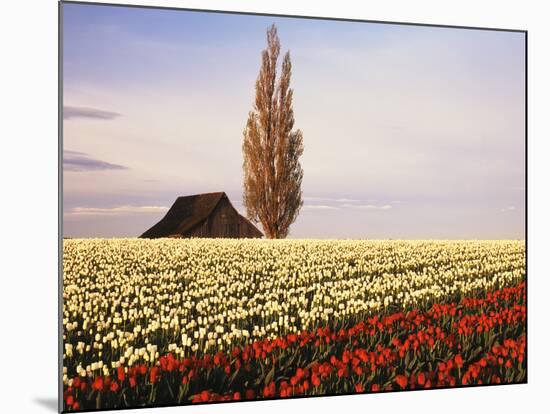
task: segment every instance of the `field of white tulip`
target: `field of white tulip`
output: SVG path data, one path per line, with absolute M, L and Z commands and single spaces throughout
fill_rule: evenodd
M 64 383 L 69 384 L 74 376 L 89 377 L 110 374 L 120 366 L 130 367 L 137 363 L 155 364 L 160 356 L 170 353 L 180 357 L 230 351 L 235 346 L 325 326 L 337 329 L 349 327 L 373 315 L 412 309 L 427 309 L 434 303 L 457 301 L 466 296 L 517 285 L 525 278 L 525 243 L 521 241 L 370 241 L 174 239 L 65 239 L 63 250 L 63 301 Z

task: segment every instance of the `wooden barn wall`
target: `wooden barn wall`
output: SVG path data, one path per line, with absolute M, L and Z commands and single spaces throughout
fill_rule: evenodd
M 245 219 L 241 216 L 239 216 L 242 237 L 246 237 L 257 238 L 264 236 L 263 235 L 252 223 Z
M 252 225 L 244 220 L 232 206 L 226 198 L 222 198 L 211 214 L 202 222 L 187 232 L 183 237 L 218 237 L 235 238 L 258 237 Z

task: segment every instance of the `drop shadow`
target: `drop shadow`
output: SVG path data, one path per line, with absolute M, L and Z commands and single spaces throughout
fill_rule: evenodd
M 33 401 L 37 404 L 53 412 L 58 412 L 58 402 L 57 398 L 45 398 L 37 397 L 39 398 L 34 398 Z

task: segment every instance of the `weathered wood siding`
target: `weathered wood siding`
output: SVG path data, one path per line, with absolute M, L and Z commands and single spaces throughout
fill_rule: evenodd
M 224 192 L 217 192 L 178 197 L 164 217 L 152 227 L 143 233 L 140 237 L 147 238 L 169 237 L 176 238 L 196 237 L 245 238 L 261 238 L 263 234 L 252 223 L 242 216 L 238 212 L 233 206 Z
M 187 237 L 198 237 L 241 238 L 251 238 L 262 237 L 258 234 L 258 230 L 246 220 L 244 220 L 232 206 L 227 198 L 223 197 L 213 211 L 205 220 L 198 224 L 182 236 Z

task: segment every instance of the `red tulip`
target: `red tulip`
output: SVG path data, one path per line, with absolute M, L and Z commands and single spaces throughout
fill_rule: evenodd
M 125 378 L 125 373 L 124 368 L 123 366 L 119 366 L 117 369 L 117 377 L 119 382 L 123 382 Z
M 152 384 L 156 382 L 158 378 L 158 373 L 159 369 L 157 366 L 153 366 L 155 367 L 152 367 L 149 374 L 150 378 L 150 383 L 152 383 Z
M 418 374 L 417 379 L 417 383 L 422 386 L 424 385 L 426 381 L 426 377 L 424 373 L 422 372 Z
M 321 383 L 320 379 L 319 378 L 316 374 L 313 374 L 311 378 L 312 382 L 312 384 L 316 387 L 318 387 Z
M 98 391 L 103 391 L 104 384 L 103 377 L 99 376 L 95 378 L 92 385 L 92 389 Z
M 402 375 L 397 375 L 395 379 L 396 379 L 397 384 L 403 389 L 407 386 L 408 382 L 408 378 L 406 376 Z

